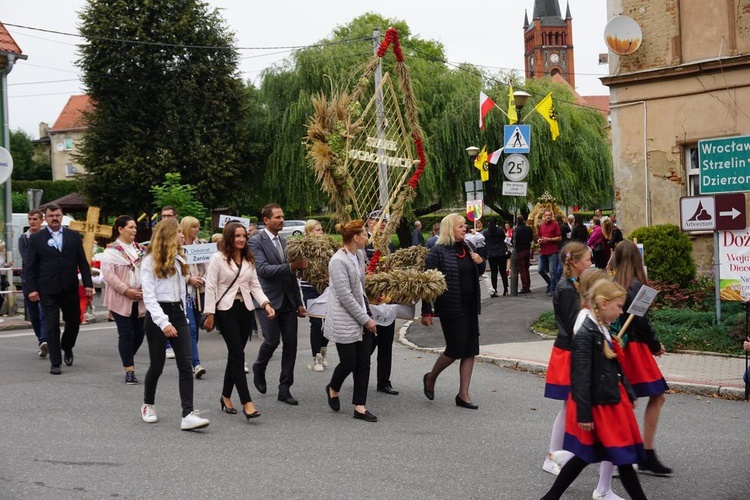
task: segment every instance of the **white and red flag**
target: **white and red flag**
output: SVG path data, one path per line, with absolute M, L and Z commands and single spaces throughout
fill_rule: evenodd
M 504 148 L 501 148 L 491 153 L 488 158 L 488 162 L 491 164 L 496 165 L 501 157 Z
M 490 99 L 485 93 L 480 91 L 479 104 L 480 113 L 479 122 L 480 129 L 484 129 L 484 119 L 486 115 L 492 108 L 496 106 L 495 102 Z

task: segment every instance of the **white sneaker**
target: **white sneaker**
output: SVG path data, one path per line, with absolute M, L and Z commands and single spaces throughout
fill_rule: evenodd
M 166 349 L 166 359 L 173 359 L 175 358 L 175 354 L 173 349 L 171 347 Z
M 324 371 L 324 367 L 322 361 L 323 360 L 322 356 L 319 352 L 315 357 L 314 360 L 313 371 L 318 372 L 322 372 Z
M 593 491 L 592 498 L 594 500 L 625 500 L 624 498 L 617 495 L 611 490 L 605 493 L 600 493 L 596 490 Z
M 321 351 L 320 352 L 322 359 L 322 364 L 324 368 L 327 367 L 328 367 L 327 354 L 327 347 L 321 347 Z
M 196 365 L 193 369 L 194 374 L 196 379 L 200 379 L 206 372 L 205 368 L 202 367 L 202 365 Z
M 250 371 L 247 365 L 247 363 L 245 363 L 244 366 L 244 372 L 247 374 L 249 374 Z
M 48 346 L 47 342 L 43 342 L 39 345 L 38 356 L 41 358 L 45 358 L 48 354 Z
M 561 466 L 554 461 L 548 457 L 546 457 L 543 466 L 543 471 L 547 472 L 556 476 L 560 474 Z
M 199 416 L 198 411 L 194 411 L 182 418 L 181 423 L 180 430 L 192 430 L 199 429 L 207 427 L 210 423 L 208 419 Z
M 141 410 L 142 420 L 147 423 L 157 423 L 158 419 L 154 405 L 143 404 Z

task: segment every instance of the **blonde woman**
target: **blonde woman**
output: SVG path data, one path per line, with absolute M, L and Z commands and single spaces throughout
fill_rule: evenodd
M 202 312 L 205 295 L 204 291 L 206 270 L 206 264 L 190 264 L 187 285 L 186 315 L 189 322 L 192 350 L 192 364 L 194 376 L 199 380 L 206 372 L 205 368 L 201 365 L 198 351 L 199 323 Z M 185 215 L 180 222 L 180 228 L 185 239 L 184 246 L 203 243 L 197 238 L 201 223 L 194 217 Z
M 193 382 L 191 362 L 192 353 L 188 321 L 185 314 L 186 280 L 189 271 L 184 254 L 179 245 L 181 231 L 176 219 L 165 219 L 158 224 L 141 267 L 143 298 L 147 311 L 145 323 L 145 331 L 149 349 L 150 365 L 145 378 L 144 404 L 141 409 L 142 420 L 147 423 L 156 423 L 158 419 L 155 408 L 155 395 L 157 384 L 165 365 L 167 340 L 171 342 L 179 373 L 179 390 L 182 407 L 181 430 L 199 429 L 209 425 L 208 419 L 200 417 L 193 407 Z
M 310 326 L 310 342 L 312 350 L 313 364 L 313 370 L 317 372 L 322 372 L 328 366 L 327 353 L 328 339 L 323 336 L 323 319 L 309 316 Z M 318 298 L 320 294 L 305 280 L 300 280 L 300 286 L 306 307 L 308 301 Z M 321 223 L 314 219 L 309 219 L 305 225 L 305 236 L 320 236 L 324 235 Z
M 125 372 L 125 383 L 131 386 L 138 383 L 135 373 L 134 358 L 144 339 L 144 320 L 146 312 L 141 286 L 140 266 L 146 249 L 134 240 L 138 229 L 135 221 L 131 216 L 123 215 L 114 220 L 112 241 L 104 251 L 101 259 L 102 273 L 107 286 L 104 291 L 103 304 L 112 314 L 118 330 L 118 349 Z
M 427 301 L 422 302 L 422 325 L 431 327 L 433 315 L 439 317 L 446 345 L 444 352 L 439 356 L 430 373 L 425 374 L 423 378 L 423 390 L 426 397 L 433 401 L 435 384 L 440 373 L 458 359 L 460 360 L 459 373 L 460 382 L 459 391 L 455 398 L 456 406 L 469 409 L 479 409 L 470 398 L 469 389 L 475 358 L 479 353 L 479 325 L 478 316 L 481 311 L 479 281 L 485 270 L 485 263 L 472 244 L 465 240 L 466 231 L 464 218 L 458 214 L 448 214 L 441 222 L 440 235 L 435 245 L 426 256 L 425 269 L 437 269 L 445 275 L 447 291 L 437 298 L 433 304 Z

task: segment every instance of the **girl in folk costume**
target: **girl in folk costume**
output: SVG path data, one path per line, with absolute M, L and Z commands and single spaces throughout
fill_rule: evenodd
M 562 469 L 551 489 L 544 495 L 543 500 L 559 499 L 566 490 L 589 463 L 607 460 L 618 466 L 622 483 L 631 498 L 638 500 L 646 499 L 633 466 L 645 456 L 643 445 L 633 409 L 636 405 L 636 396 L 623 373 L 619 362 L 624 356 L 617 339 L 610 334 L 608 324 L 620 317 L 627 293 L 622 287 L 608 279 L 600 279 L 593 284 L 587 295 L 587 302 L 591 308 L 573 338 L 571 356 L 571 394 L 568 401 L 564 448 L 574 454 Z
M 112 243 L 107 246 L 100 259 L 103 277 L 107 285 L 104 292 L 103 305 L 110 310 L 118 330 L 118 349 L 125 372 L 125 384 L 132 385 L 139 383 L 135 375 L 134 357 L 144 340 L 144 320 L 146 312 L 141 287 L 140 265 L 146 249 L 135 241 L 137 230 L 136 223 L 132 217 L 124 215 L 116 219 L 113 226 Z
M 558 414 L 553 425 L 549 451 L 543 465 L 543 470 L 557 475 L 563 463 L 558 465 L 553 459 L 553 453 L 562 449 L 564 430 L 566 401 L 570 392 L 570 350 L 573 334 L 573 328 L 581 306 L 578 289 L 580 276 L 587 269 L 591 267 L 591 253 L 587 245 L 577 242 L 572 242 L 565 245 L 561 252 L 563 263 L 563 280 L 558 283 L 553 300 L 553 305 L 558 332 L 550 358 L 547 370 L 544 397 L 563 401 L 563 405 Z M 562 457 L 565 462 L 570 455 Z
M 665 392 L 669 388 L 653 356 L 660 356 L 665 352 L 664 347 L 654 333 L 647 314 L 642 317 L 635 316 L 627 332 L 627 341 L 623 366 L 624 372 L 633 385 L 636 396 L 649 398 L 645 411 L 643 433 L 646 456 L 645 460 L 638 464 L 640 471 L 660 476 L 671 476 L 673 471 L 660 462 L 654 451 L 654 442 L 661 408 L 665 401 Z M 640 251 L 633 242 L 625 240 L 619 243 L 615 249 L 613 263 L 616 272 L 614 281 L 627 290 L 627 298 L 625 304 L 625 311 L 629 307 L 640 289 L 646 281 L 643 261 Z M 625 322 L 628 316 L 624 313 L 619 322 Z

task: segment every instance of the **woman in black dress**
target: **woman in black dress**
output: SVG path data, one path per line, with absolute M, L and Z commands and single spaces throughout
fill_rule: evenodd
M 480 298 L 479 277 L 485 272 L 485 263 L 471 243 L 465 240 L 464 218 L 458 214 L 448 214 L 441 222 L 440 235 L 436 243 L 427 256 L 424 269 L 437 269 L 445 275 L 447 290 L 432 303 L 423 300 L 422 311 L 422 325 L 431 326 L 433 316 L 439 317 L 446 344 L 446 348 L 436 361 L 431 372 L 423 376 L 423 389 L 427 399 L 434 400 L 434 387 L 439 374 L 459 358 L 460 389 L 455 399 L 456 406 L 472 409 L 478 409 L 469 396 L 469 387 L 473 370 L 475 356 L 479 354 L 479 334 L 478 315 L 480 311 Z

